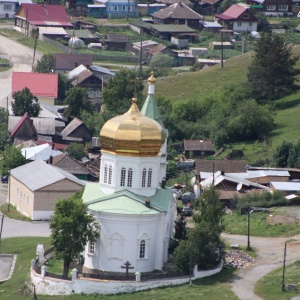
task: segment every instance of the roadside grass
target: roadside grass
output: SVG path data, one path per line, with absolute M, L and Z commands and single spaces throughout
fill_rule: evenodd
M 1 58 L 0 56 L 0 64 L 10 64 L 9 60 L 5 58 Z M 12 67 L 8 66 L 0 66 L 0 72 L 6 71 L 10 69 Z
M 268 224 L 267 220 L 268 214 L 263 212 L 257 212 L 250 215 L 250 235 L 253 236 L 267 237 L 292 236 L 298 234 L 300 231 L 299 225 L 296 221 L 292 224 L 287 224 L 279 223 L 272 225 L 273 224 Z M 223 217 L 224 232 L 231 234 L 247 235 L 248 231 L 248 214 L 242 215 L 236 212 L 231 213 L 233 214 L 228 214 Z M 277 215 L 281 215 L 283 214 L 277 211 L 272 212 L 273 217 Z
M 159 300 L 172 299 L 176 300 L 187 299 L 196 300 L 200 299 L 213 300 L 221 298 L 225 300 L 238 300 L 231 290 L 227 283 L 235 275 L 235 269 L 224 268 L 221 272 L 213 276 L 193 281 L 192 287 L 188 284 L 164 288 L 159 288 L 130 294 L 110 295 L 109 296 L 92 294 L 91 295 L 75 294 L 67 296 L 54 296 L 38 295 L 38 300 L 46 300 L 50 299 L 61 300 L 69 299 L 76 300 L 82 299 L 87 300 L 97 299 L 114 300 L 122 299 L 123 300 L 138 300 L 142 299 L 146 300 L 150 300 L 154 299 Z M 34 237 L 26 237 L 22 238 L 17 238 L 3 239 L 1 246 L 1 253 L 12 254 L 17 254 L 17 260 L 14 272 L 11 279 L 0 284 L 0 299 L 28 300 L 33 297 L 27 286 L 31 286 L 29 279 L 29 272 L 31 261 L 36 256 L 35 253 L 37 244 L 44 244 L 46 249 L 50 247 L 50 238 Z
M 31 220 L 30 218 L 23 215 L 18 212 L 16 208 L 12 205 L 10 205 L 10 211 L 8 211 L 8 205 L 7 203 L 0 206 L 0 211 L 6 216 L 10 218 L 19 220 L 23 221 L 27 221 L 30 222 Z
M 282 292 L 282 275 L 283 269 L 281 267 L 269 273 L 260 279 L 256 284 L 254 288 L 255 293 L 262 298 L 266 300 L 288 300 L 296 296 L 300 296 L 300 291 L 287 292 L 287 291 Z M 285 281 L 284 279 L 285 284 L 298 284 L 300 275 L 300 261 L 298 261 L 293 264 L 286 267 L 285 274 Z

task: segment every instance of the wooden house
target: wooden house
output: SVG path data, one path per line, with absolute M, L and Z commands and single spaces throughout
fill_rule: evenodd
M 153 19 L 154 23 L 161 24 L 187 25 L 188 26 L 192 28 L 199 29 L 199 21 L 203 20 L 203 17 L 194 11 L 189 7 L 183 3 L 179 2 L 158 11 L 150 15 L 154 18 Z
M 251 9 L 244 5 L 242 5 L 234 4 L 221 14 L 215 15 L 215 18 L 224 28 L 238 32 L 246 32 L 257 31 L 257 26 L 258 20 L 251 10 Z
M 66 30 L 66 38 L 68 39 L 73 37 L 74 36 L 80 39 L 84 42 L 85 45 L 87 45 L 90 43 L 98 43 L 99 41 L 99 37 L 91 32 L 90 30 L 86 29 L 80 29 L 78 30 Z
M 207 157 L 212 155 L 215 153 L 212 147 L 212 142 L 209 140 L 184 140 L 184 154 L 186 158 L 196 158 Z
M 93 63 L 92 60 L 92 55 L 88 54 L 66 54 L 56 53 L 55 55 L 54 53 L 55 63 L 55 72 L 68 72 L 72 70 L 82 64 L 83 65 L 84 65 L 88 70 Z
M 12 129 L 10 134 L 13 139 L 17 138 L 17 139 L 25 141 L 28 140 L 36 140 L 38 136 L 38 133 L 32 121 L 28 112 L 26 112 L 19 120 L 15 126 Z
M 62 141 L 67 144 L 72 143 L 70 142 L 85 143 L 92 141 L 92 137 L 91 133 L 84 123 L 79 119 L 78 118 L 74 118 L 65 128 L 60 134 L 61 138 Z
M 18 9 L 15 15 L 15 29 L 28 35 L 32 36 L 36 33 L 35 30 L 38 27 L 55 27 L 72 28 L 73 26 L 69 20 L 65 7 L 62 5 L 36 4 L 23 3 Z
M 106 13 L 108 17 L 109 18 L 132 17 L 136 17 L 137 15 L 135 11 L 136 9 L 136 5 L 135 0 L 129 0 L 131 1 L 125 0 L 107 0 L 106 2 L 105 0 L 106 9 Z
M 150 31 L 152 35 L 157 36 L 161 38 L 171 40 L 172 37 L 180 37 L 185 38 L 185 37 L 189 39 L 190 42 L 195 41 L 198 39 L 198 35 L 195 30 L 185 25 L 163 25 L 151 24 L 151 28 Z
M 278 16 L 289 15 L 293 15 L 293 6 L 294 2 L 291 0 L 264 0 L 262 4 L 264 13 L 267 16 Z
M 124 34 L 122 34 L 108 33 L 106 39 L 105 38 L 102 42 L 104 43 L 105 47 L 107 50 L 118 51 L 126 51 L 128 44 L 128 35 Z
M 70 157 L 67 154 L 63 153 L 59 155 L 54 157 L 49 160 L 49 163 L 55 166 L 72 174 L 81 180 L 88 180 L 90 172 L 87 170 L 84 164 Z

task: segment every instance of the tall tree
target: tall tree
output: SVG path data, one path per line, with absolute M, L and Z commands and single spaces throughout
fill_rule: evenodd
M 252 97 L 261 102 L 269 100 L 273 100 L 279 98 L 292 92 L 296 87 L 295 83 L 297 75 L 299 74 L 299 70 L 295 68 L 298 57 L 293 57 L 290 47 L 284 43 L 283 39 L 278 35 L 273 35 L 270 33 L 263 33 L 260 40 L 257 41 L 255 47 L 255 56 L 249 68 L 248 77 L 249 87 L 252 93 Z
M 73 118 L 76 117 L 80 118 L 81 111 L 85 110 L 86 111 L 92 113 L 95 109 L 94 105 L 92 105 L 88 98 L 87 92 L 86 88 L 78 87 L 74 87 L 68 91 L 66 97 L 64 101 L 64 103 L 68 105 L 68 106 L 64 111 L 64 116 L 69 118 Z
M 26 86 L 23 90 L 15 92 L 12 95 L 13 100 L 14 98 L 14 102 L 12 104 L 12 109 L 13 113 L 17 116 L 22 116 L 25 114 L 24 113 L 28 112 L 31 117 L 38 117 L 41 108 L 38 102 L 36 101 L 38 100 L 31 92 Z
M 150 65 L 151 70 L 155 71 L 156 74 L 161 76 L 165 76 L 168 75 L 173 63 L 173 57 L 170 56 L 166 54 L 159 53 L 155 55 L 151 58 Z
M 276 149 L 273 156 L 273 162 L 274 166 L 279 167 L 287 167 L 288 165 L 289 157 L 293 150 L 294 145 L 290 142 L 283 141 Z
M 142 92 L 144 87 L 142 82 L 137 79 L 137 73 L 131 70 L 123 68 L 118 71 L 115 76 L 111 77 L 108 82 L 108 86 L 104 89 L 103 94 L 103 102 L 105 107 L 104 112 L 105 119 L 111 118 L 111 117 L 125 113 L 129 108 L 133 97 L 138 97 L 138 105 L 141 106 L 142 102 Z
M 0 160 L 1 168 L 1 173 L 5 175 L 8 174 L 9 170 L 15 168 L 16 168 L 26 163 L 26 159 L 25 158 L 22 154 L 20 148 L 17 148 L 13 145 L 9 145 L 9 143 L 1 153 L 1 162 Z
M 79 143 L 70 143 L 70 145 L 68 147 L 68 155 L 73 158 L 79 160 L 85 156 L 84 145 Z
M 10 136 L 8 130 L 8 114 L 7 110 L 1 107 L 0 110 L 0 151 L 4 149 L 7 144 L 8 141 Z
M 82 191 L 79 191 L 67 198 L 59 199 L 56 203 L 55 210 L 50 222 L 50 227 L 52 231 L 51 237 L 55 250 L 55 254 L 58 259 L 63 259 L 64 263 L 64 268 L 63 273 L 64 279 L 68 277 L 69 268 L 72 261 L 77 258 L 84 248 L 88 241 L 95 242 L 99 235 L 99 224 L 95 221 L 93 216 L 89 214 L 87 207 L 82 201 Z
M 55 59 L 53 55 L 54 54 L 44 54 L 40 60 L 38 60 L 36 65 L 34 68 L 34 72 L 41 73 L 53 73 L 55 69 Z

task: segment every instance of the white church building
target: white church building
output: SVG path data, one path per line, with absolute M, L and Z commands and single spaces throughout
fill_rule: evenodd
M 176 202 L 171 190 L 165 187 L 167 138 L 168 132 L 164 127 L 154 96 L 155 80 L 153 72 L 148 80 L 148 95 L 141 112 L 136 103 L 138 99 L 132 99 L 132 105 L 126 113 L 115 117 L 106 122 L 100 132 L 101 149 L 100 178 L 99 183 L 87 183 L 83 195 L 83 201 L 100 225 L 100 236 L 96 242 L 87 244 L 84 255 L 84 262 L 83 273 L 89 273 L 102 271 L 109 272 L 126 272 L 121 267 L 126 262 L 130 262 L 131 266 L 130 272 L 150 272 L 154 270 L 162 270 L 164 264 L 168 259 L 168 251 L 169 241 L 172 236 L 174 219 L 176 210 Z

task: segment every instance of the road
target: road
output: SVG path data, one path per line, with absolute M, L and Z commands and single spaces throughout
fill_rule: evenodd
M 31 72 L 32 68 L 33 56 L 33 49 L 18 43 L 4 36 L 0 35 L 0 56 L 3 56 L 11 60 L 12 64 L 12 69 L 5 72 L 0 72 L 0 107 L 6 107 L 7 102 L 6 98 L 11 95 L 12 81 L 12 71 L 21 72 Z M 35 61 L 39 60 L 42 56 L 41 53 L 37 52 L 35 57 Z

